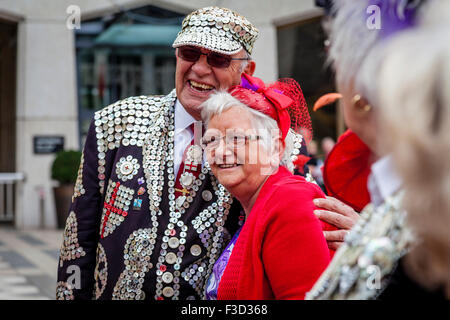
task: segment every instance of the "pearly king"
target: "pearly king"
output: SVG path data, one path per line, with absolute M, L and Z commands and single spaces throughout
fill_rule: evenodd
M 203 280 L 209 273 L 215 259 L 238 225 L 239 204 L 232 206 L 233 200 L 211 174 L 208 164 L 201 165 L 201 149 L 193 148 L 186 159 L 195 164 L 198 176 L 192 178 L 188 175 L 181 179 L 185 189 L 183 202 L 175 198 L 174 151 L 174 106 L 176 98 L 174 91 L 165 97 L 145 96 L 129 98 L 118 102 L 96 113 L 95 119 L 90 128 L 83 153 L 84 160 L 79 170 L 76 190 L 85 190 L 84 194 L 75 194 L 71 207 L 71 217 L 67 222 L 59 265 L 57 298 L 64 299 L 77 297 L 103 299 L 200 299 L 203 294 Z M 81 284 L 78 289 L 69 281 L 72 274 L 68 271 L 73 264 L 81 269 Z M 211 195 L 205 199 L 205 192 Z

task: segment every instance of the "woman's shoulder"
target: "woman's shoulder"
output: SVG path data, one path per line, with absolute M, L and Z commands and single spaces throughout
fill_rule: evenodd
M 272 201 L 277 201 L 277 198 L 281 197 L 286 198 L 287 201 L 298 201 L 304 199 L 314 199 L 318 197 L 324 196 L 324 194 L 320 187 L 316 184 L 311 182 L 306 181 L 302 176 L 294 175 L 286 175 L 281 177 L 273 184 L 272 189 Z
M 265 201 L 264 207 L 267 214 L 275 213 L 279 216 L 284 214 L 292 216 L 295 215 L 299 215 L 312 217 L 315 206 L 314 207 L 313 199 L 325 196 L 320 187 L 313 183 L 306 181 L 303 177 L 290 174 L 291 175 L 283 175 L 280 177 L 271 185 Z

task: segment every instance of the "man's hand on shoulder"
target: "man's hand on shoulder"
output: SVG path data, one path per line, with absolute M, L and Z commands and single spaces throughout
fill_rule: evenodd
M 349 206 L 337 199 L 332 197 L 327 197 L 325 198 L 320 198 L 314 199 L 314 204 L 320 209 L 314 210 L 314 214 L 322 221 L 334 226 L 339 230 L 331 231 L 324 231 L 324 235 L 327 241 L 329 248 L 336 251 L 343 243 L 345 237 L 359 219 L 359 214 Z

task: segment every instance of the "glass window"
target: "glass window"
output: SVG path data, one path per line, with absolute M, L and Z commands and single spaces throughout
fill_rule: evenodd
M 175 65 L 176 61 L 172 44 L 180 28 L 181 23 L 184 16 L 180 14 L 152 6 L 148 6 L 140 8 L 121 12 L 87 21 L 81 22 L 81 29 L 75 30 L 77 70 L 80 139 L 82 146 L 94 113 L 112 103 L 131 96 L 148 95 L 160 95 L 169 93 L 174 87 Z

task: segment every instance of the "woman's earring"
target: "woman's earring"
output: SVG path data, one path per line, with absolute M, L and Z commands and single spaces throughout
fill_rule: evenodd
M 361 103 L 363 99 L 360 94 L 357 94 L 353 97 L 352 102 L 354 107 L 359 109 L 365 112 L 369 112 L 372 108 L 372 106 L 371 105 L 367 103 L 363 103 L 362 107 L 361 104 Z

